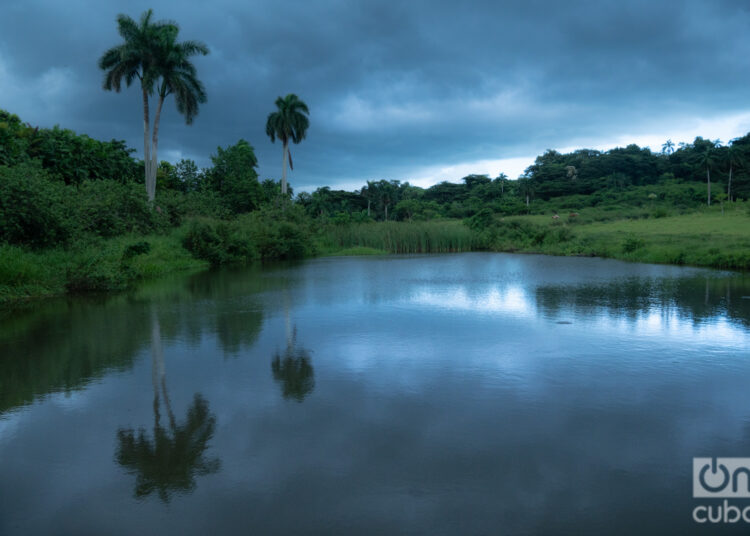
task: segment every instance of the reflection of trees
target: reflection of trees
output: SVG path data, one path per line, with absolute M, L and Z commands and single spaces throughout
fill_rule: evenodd
M 314 388 L 314 372 L 308 351 L 296 345 L 296 330 L 290 339 L 288 339 L 285 351 L 281 353 L 276 351 L 271 366 L 274 379 L 281 384 L 283 398 L 291 398 L 301 402 Z
M 242 348 L 253 344 L 262 327 L 263 317 L 262 302 L 255 297 L 260 291 L 277 289 L 283 282 L 283 271 L 274 277 L 259 277 L 259 269 L 249 268 L 162 278 L 147 282 L 126 293 L 88 296 L 39 302 L 22 309 L 0 309 L 0 415 L 49 393 L 83 388 L 93 379 L 101 377 L 113 370 L 128 370 L 132 368 L 135 356 L 149 344 L 151 326 L 149 304 L 160 303 L 166 306 L 160 317 L 160 330 L 164 339 L 179 338 L 196 345 L 208 334 L 215 334 L 226 353 L 236 353 Z
M 597 285 L 545 286 L 536 288 L 536 300 L 538 307 L 548 314 L 556 314 L 566 309 L 586 313 L 592 313 L 604 310 L 609 313 L 632 317 L 655 310 L 665 311 L 671 310 L 697 321 L 723 314 L 746 325 L 750 325 L 750 301 L 741 297 L 750 294 L 748 280 L 741 277 L 708 278 L 698 277 L 671 279 L 652 278 L 635 278 L 615 280 Z
M 286 333 L 286 348 L 283 354 L 277 351 L 274 355 L 271 366 L 274 380 L 281 384 L 283 397 L 295 399 L 300 403 L 314 388 L 314 372 L 309 353 L 306 349 L 297 345 L 296 336 L 296 328 L 291 329 L 289 296 L 285 290 L 284 298 Z
M 207 459 L 204 454 L 215 427 L 215 417 L 209 413 L 208 403 L 197 393 L 189 409 L 186 421 L 182 425 L 175 423 L 171 417 L 168 430 L 159 424 L 158 413 L 155 414 L 154 436 L 150 439 L 142 428 L 137 434 L 131 429 L 127 430 L 121 429 L 117 432 L 118 445 L 116 457 L 118 463 L 136 476 L 135 496 L 141 498 L 156 492 L 163 501 L 168 502 L 173 493 L 190 493 L 195 487 L 195 477 L 210 474 L 219 470 L 220 462 L 217 458 Z
M 154 391 L 153 409 L 154 413 L 153 437 L 149 438 L 144 430 L 120 429 L 117 433 L 116 461 L 130 473 L 136 475 L 135 497 L 145 497 L 156 491 L 161 500 L 168 502 L 173 493 L 190 493 L 195 487 L 195 477 L 214 473 L 220 469 L 220 460 L 206 458 L 205 453 L 215 428 L 215 417 L 209 412 L 208 403 L 197 393 L 190 406 L 184 424 L 177 423 L 168 397 L 159 321 L 154 311 L 152 311 L 152 376 Z M 168 419 L 168 425 L 163 427 L 160 417 L 161 400 L 163 400 Z
M 21 405 L 33 402 L 36 398 L 51 392 L 79 390 L 88 382 L 112 370 L 128 370 L 132 365 L 134 356 L 148 341 L 149 320 L 147 310 L 145 316 L 140 307 L 127 304 L 121 295 L 108 301 L 92 298 L 78 298 L 74 300 L 55 300 L 37 303 L 33 309 L 21 311 L 4 311 L 0 317 L 0 414 Z

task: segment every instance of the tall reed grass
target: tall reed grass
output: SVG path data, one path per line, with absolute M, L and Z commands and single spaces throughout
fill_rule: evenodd
M 375 222 L 328 226 L 322 232 L 320 238 L 323 250 L 336 251 L 354 248 L 371 248 L 397 254 L 422 253 L 441 253 L 470 251 L 478 247 L 476 235 L 460 221 L 428 221 L 424 222 Z

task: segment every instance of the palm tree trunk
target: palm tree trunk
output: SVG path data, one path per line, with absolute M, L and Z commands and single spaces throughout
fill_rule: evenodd
M 155 116 L 152 139 L 151 166 L 150 173 L 151 171 L 150 183 L 149 200 L 153 202 L 155 198 L 156 178 L 158 167 L 157 149 L 158 147 L 158 132 L 161 112 L 164 100 L 164 96 L 160 95 Z
M 151 164 L 150 155 L 149 134 L 150 126 L 148 93 L 145 88 L 142 88 L 144 115 L 144 157 L 145 179 L 146 190 L 149 201 L 153 201 L 153 199 L 150 195 L 149 182 L 150 184 L 150 170 Z
M 284 141 L 283 146 L 282 172 L 282 181 L 281 190 L 283 196 L 287 194 L 286 169 L 288 149 L 288 141 Z
M 730 203 L 732 201 L 731 194 L 731 189 L 732 175 L 733 167 L 731 161 L 730 163 L 729 176 L 728 180 L 727 197 Z
M 707 188 L 708 196 L 707 203 L 709 207 L 711 204 L 711 190 L 710 173 L 710 169 L 711 168 L 707 167 Z
M 371 201 L 372 200 L 368 199 L 367 214 L 368 218 L 369 218 L 371 214 L 370 210 L 371 206 Z

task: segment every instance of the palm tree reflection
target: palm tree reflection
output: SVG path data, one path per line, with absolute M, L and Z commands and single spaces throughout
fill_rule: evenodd
M 284 292 L 286 334 L 286 350 L 282 353 L 277 351 L 274 355 L 271 366 L 274 380 L 281 384 L 283 398 L 292 399 L 300 402 L 314 390 L 314 372 L 309 353 L 305 348 L 297 345 L 296 337 L 297 333 L 296 328 L 291 329 L 289 296 Z
M 293 335 L 288 339 L 285 351 L 281 353 L 277 351 L 274 356 L 271 366 L 274 379 L 281 384 L 283 398 L 290 398 L 300 402 L 314 390 L 314 372 L 311 362 L 309 352 L 296 344 L 296 328 Z
M 143 499 L 155 491 L 163 502 L 168 502 L 174 493 L 191 493 L 195 487 L 195 477 L 218 472 L 221 461 L 217 458 L 206 458 L 205 452 L 214 432 L 216 420 L 209 410 L 207 401 L 199 394 L 195 394 L 184 423 L 177 423 L 173 414 L 166 387 L 166 378 L 159 323 L 156 313 L 152 310 L 152 377 L 154 389 L 154 399 L 153 403 L 154 419 L 153 438 L 149 437 L 144 429 L 120 429 L 117 433 L 116 461 L 136 477 L 134 496 Z M 168 426 L 163 426 L 160 419 L 160 399 L 163 399 L 168 419 Z

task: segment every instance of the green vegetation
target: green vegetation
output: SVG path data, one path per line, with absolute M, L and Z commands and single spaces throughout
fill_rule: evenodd
M 562 255 L 593 255 L 643 261 L 750 270 L 750 212 L 744 199 L 750 199 L 750 134 L 725 145 L 698 137 L 690 144 L 665 142 L 661 154 L 633 145 L 604 152 L 584 149 L 565 154 L 550 150 L 543 154 L 515 181 L 505 176 L 468 175 L 459 183 L 442 182 L 425 189 L 397 180 L 373 180 L 352 192 L 323 187 L 293 196 L 286 180 L 286 164 L 293 165 L 288 142 L 301 143 L 309 127 L 308 106 L 294 94 L 278 98 L 265 126 L 268 137 L 283 144 L 282 179 L 259 181 L 255 151 L 247 140 L 216 149 L 209 168 L 201 169 L 190 159 L 173 164 L 157 161 L 158 131 L 163 102 L 174 93 L 178 110 L 190 124 L 207 96 L 190 58 L 209 53 L 204 44 L 195 41 L 177 42 L 178 28 L 173 22 L 153 22 L 150 9 L 137 22 L 122 14 L 116 19 L 123 43 L 108 50 L 98 61 L 105 73 L 104 88 L 118 91 L 138 79 L 144 101 L 144 161 L 135 160 L 123 141 L 102 142 L 59 127 L 41 128 L 24 123 L 16 115 L 0 110 L 0 302 L 74 292 L 125 289 L 139 281 L 176 270 L 325 254 L 438 253 L 476 250 L 534 252 Z M 149 97 L 158 96 L 153 128 L 150 132 Z
M 460 221 L 405 222 L 355 223 L 348 225 L 334 225 L 325 227 L 320 233 L 321 247 L 322 251 L 346 254 L 342 252 L 356 253 L 363 251 L 367 254 L 384 251 L 390 253 L 439 253 L 471 251 L 478 245 L 475 233 Z
M 268 115 L 266 127 L 266 133 L 273 143 L 277 137 L 282 142 L 283 148 L 281 191 L 282 195 L 287 195 L 286 165 L 288 160 L 290 167 L 293 171 L 293 162 L 289 148 L 289 140 L 298 145 L 306 136 L 306 132 L 309 127 L 309 120 L 306 116 L 310 113 L 307 105 L 294 94 L 288 94 L 285 98 L 278 97 L 275 103 L 277 110 Z
M 140 81 L 143 104 L 144 132 L 144 159 L 145 181 L 148 200 L 153 201 L 155 197 L 158 162 L 157 155 L 159 125 L 163 104 L 167 96 L 174 93 L 178 112 L 184 116 L 187 124 L 191 124 L 194 117 L 198 112 L 198 105 L 207 101 L 203 84 L 198 80 L 195 67 L 190 60 L 190 56 L 208 54 L 208 48 L 202 43 L 193 40 L 181 43 L 176 42 L 179 29 L 175 23 L 162 21 L 152 22 L 153 11 L 149 9 L 141 17 L 139 23 L 123 14 L 117 16 L 118 31 L 124 42 L 106 51 L 99 60 L 99 68 L 105 71 L 103 89 L 120 92 L 123 80 L 128 88 L 136 79 Z M 156 91 L 158 99 L 153 125 L 151 130 L 149 97 Z M 148 136 L 152 129 L 151 142 Z
M 320 188 L 314 192 L 282 195 L 280 181 L 258 179 L 254 149 L 245 139 L 215 151 L 210 168 L 201 169 L 191 160 L 159 164 L 154 205 L 149 204 L 141 182 L 143 163 L 133 159 L 122 141 L 100 142 L 68 130 L 32 128 L 10 113 L 0 111 L 0 154 L 4 159 L 0 171 L 0 302 L 75 292 L 125 289 L 140 281 L 178 270 L 198 270 L 214 265 L 255 262 L 266 259 L 291 259 L 321 254 L 348 255 L 395 253 L 435 253 L 480 250 L 612 257 L 635 261 L 681 264 L 750 270 L 750 210 L 740 196 L 750 192 L 743 154 L 750 151 L 750 138 L 735 140 L 727 151 L 713 145 L 713 205 L 707 206 L 702 139 L 668 154 L 657 155 L 635 147 L 603 153 L 578 151 L 565 156 L 549 152 L 538 158 L 521 182 L 470 174 L 459 184 L 444 182 L 424 190 L 399 181 L 370 181 L 358 192 Z M 611 173 L 598 183 L 591 178 L 591 167 Z M 726 174 L 722 174 L 722 153 L 726 156 Z

